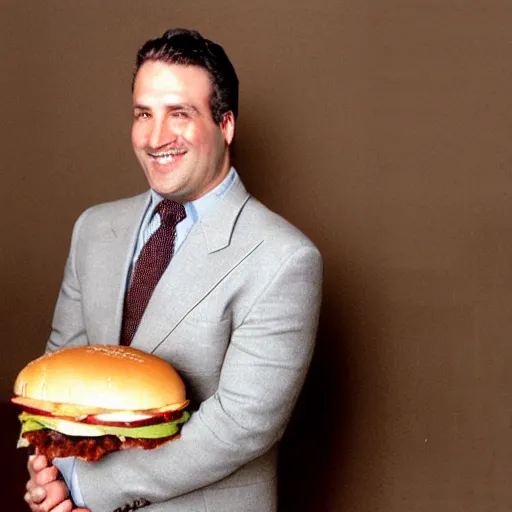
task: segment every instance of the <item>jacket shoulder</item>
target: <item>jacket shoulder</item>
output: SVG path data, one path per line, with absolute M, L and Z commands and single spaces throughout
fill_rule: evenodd
M 304 246 L 308 246 L 318 250 L 313 241 L 301 230 L 281 215 L 273 211 L 252 196 L 245 206 L 241 220 L 243 230 L 250 230 L 251 226 L 268 241 L 275 241 L 281 245 Z
M 148 200 L 148 193 L 146 192 L 132 197 L 124 198 L 97 204 L 90 207 L 83 211 L 79 218 L 83 217 L 97 219 L 99 218 L 104 219 L 112 219 L 110 218 L 121 216 L 125 213 L 144 206 Z

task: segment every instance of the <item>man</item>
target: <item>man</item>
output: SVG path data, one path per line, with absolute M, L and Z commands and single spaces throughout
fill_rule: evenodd
M 313 351 L 321 296 L 322 264 L 318 250 L 303 234 L 248 194 L 230 161 L 229 147 L 233 139 L 238 108 L 238 78 L 222 48 L 196 32 L 178 29 L 148 42 L 139 50 L 133 84 L 133 112 L 132 145 L 152 190 L 139 196 L 93 207 L 81 215 L 74 228 L 70 252 L 54 316 L 48 351 L 72 345 L 125 343 L 171 361 L 182 376 L 196 410 L 182 429 L 180 439 L 149 451 L 133 449 L 112 453 L 94 464 L 68 458 L 54 461 L 64 477 L 41 456 L 32 457 L 28 464 L 30 477 L 25 498 L 33 511 L 67 512 L 72 508 L 66 483 L 76 504 L 95 512 L 126 511 L 141 508 L 150 511 L 266 512 L 276 510 L 276 450 L 303 384 Z M 149 300 L 140 322 L 131 323 L 129 297 L 139 257 L 162 220 L 155 210 L 164 197 L 184 206 L 185 218 L 176 224 L 174 253 Z

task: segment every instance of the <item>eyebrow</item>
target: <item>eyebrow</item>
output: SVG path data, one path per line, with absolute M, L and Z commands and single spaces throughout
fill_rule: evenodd
M 179 103 L 181 104 L 177 104 L 167 105 L 166 108 L 171 111 L 186 110 L 192 111 L 199 114 L 199 110 L 193 105 L 189 104 L 185 104 Z M 147 106 L 140 104 L 136 104 L 134 105 L 133 106 L 133 110 L 142 110 L 147 111 L 151 110 L 151 108 Z

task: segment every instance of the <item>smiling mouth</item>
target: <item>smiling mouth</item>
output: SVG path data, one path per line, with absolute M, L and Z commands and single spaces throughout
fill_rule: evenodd
M 155 161 L 160 164 L 165 164 L 171 162 L 180 156 L 184 155 L 186 152 L 185 148 L 180 150 L 174 150 L 158 153 L 147 153 L 149 157 Z

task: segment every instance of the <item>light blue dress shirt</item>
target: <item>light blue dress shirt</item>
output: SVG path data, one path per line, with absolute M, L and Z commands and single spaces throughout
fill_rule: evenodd
M 223 197 L 235 182 L 240 180 L 239 176 L 234 167 L 231 167 L 229 173 L 219 185 L 203 196 L 193 201 L 184 204 L 186 216 L 176 227 L 176 234 L 174 254 L 178 252 L 194 224 Z M 154 212 L 159 202 L 164 198 L 153 190 L 150 190 L 151 199 L 141 223 L 129 275 L 131 277 L 132 270 L 139 256 L 143 246 L 160 225 L 160 216 Z M 68 487 L 75 505 L 81 507 L 85 506 L 79 486 L 77 475 L 74 469 L 76 461 L 75 457 L 55 458 L 52 463 L 58 468 Z
M 184 203 L 186 213 L 186 217 L 176 225 L 176 236 L 174 250 L 174 255 L 178 252 L 193 225 L 197 222 L 202 215 L 206 212 L 230 189 L 234 182 L 240 179 L 235 169 L 232 166 L 229 173 L 219 185 L 203 196 L 191 202 Z M 150 190 L 151 201 L 142 220 L 137 241 L 135 248 L 130 274 L 140 254 L 142 248 L 152 235 L 160 226 L 160 217 L 155 211 L 156 207 L 164 198 L 153 190 Z

